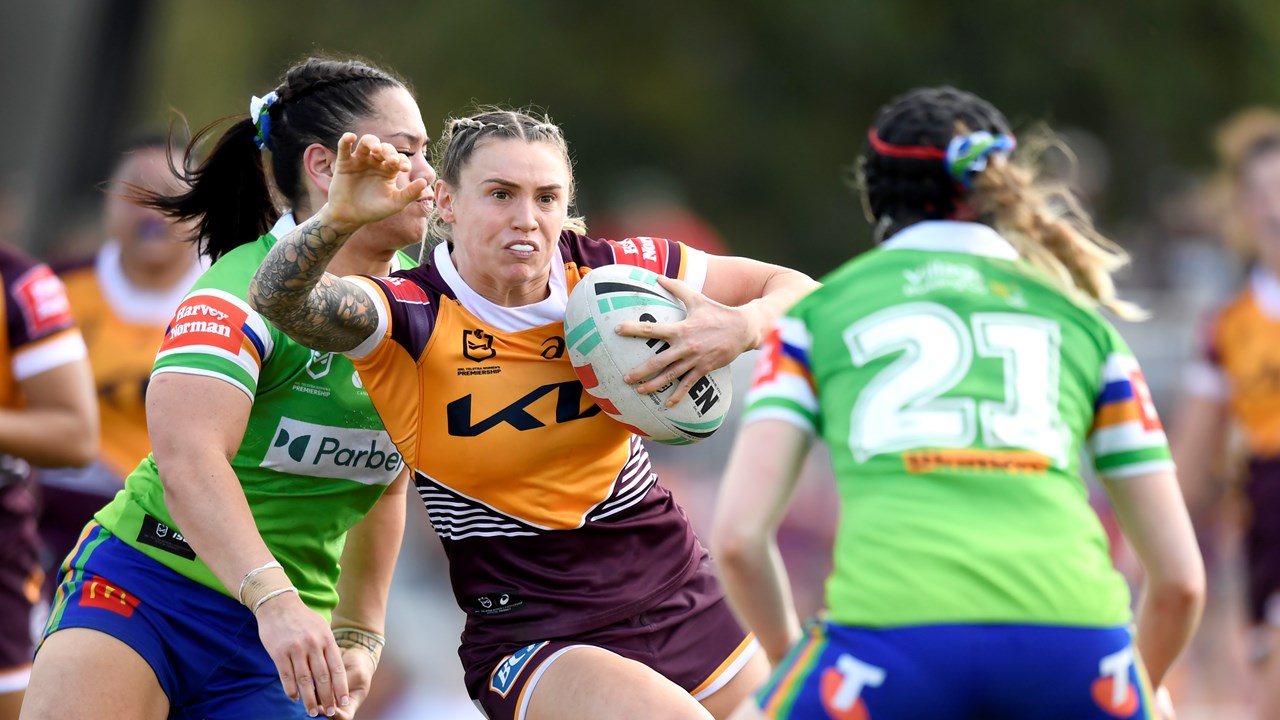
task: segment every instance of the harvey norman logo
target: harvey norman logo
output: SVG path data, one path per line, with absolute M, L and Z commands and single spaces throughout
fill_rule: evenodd
M 269 448 L 260 466 L 288 473 L 338 479 L 346 479 L 369 485 L 389 485 L 403 466 L 403 460 L 385 431 L 343 428 L 308 423 L 285 417 L 280 421 Z

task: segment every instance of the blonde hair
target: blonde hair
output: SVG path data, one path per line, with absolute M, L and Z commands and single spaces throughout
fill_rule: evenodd
M 1210 187 L 1212 198 L 1220 212 L 1222 237 L 1226 245 L 1246 259 L 1252 259 L 1256 253 L 1255 241 L 1248 230 L 1243 216 L 1234 206 L 1242 192 L 1242 175 L 1246 165 L 1263 152 L 1280 146 L 1280 113 L 1267 108 L 1255 107 L 1240 111 L 1224 122 L 1214 134 L 1214 147 L 1220 164 Z
M 1075 162 L 1064 143 L 1046 130 L 1039 130 L 1021 141 L 1017 162 L 1011 161 L 998 154 L 991 155 L 987 169 L 975 174 L 973 191 L 968 200 L 978 213 L 991 215 L 996 230 L 1013 244 L 1023 258 L 1046 274 L 1067 292 L 1079 295 L 1125 319 L 1145 319 L 1149 314 L 1140 307 L 1118 297 L 1111 274 L 1129 262 L 1129 255 L 1120 247 L 1098 231 L 1073 190 L 1063 181 L 1049 177 L 1041 168 L 1045 152 L 1056 147 Z
M 434 165 L 442 181 L 457 186 L 462 171 L 481 142 L 490 138 L 522 140 L 529 143 L 546 142 L 559 149 L 567 165 L 570 177 L 569 207 L 572 211 L 574 196 L 573 162 L 561 128 L 553 123 L 549 117 L 532 109 L 511 110 L 493 106 L 478 107 L 472 115 L 448 119 L 433 152 Z M 426 258 L 434 246 L 451 240 L 451 230 L 436 208 L 429 218 L 427 232 L 420 254 Z M 581 234 L 587 233 L 585 218 L 569 212 L 562 227 Z

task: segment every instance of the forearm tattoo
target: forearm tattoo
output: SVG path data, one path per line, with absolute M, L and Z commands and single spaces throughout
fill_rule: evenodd
M 278 241 L 261 264 L 249 287 L 249 302 L 262 314 L 293 339 L 306 346 L 321 351 L 344 351 L 352 349 L 375 331 L 378 321 L 377 309 L 368 295 L 350 283 L 324 271 L 347 237 L 311 218 L 298 226 Z

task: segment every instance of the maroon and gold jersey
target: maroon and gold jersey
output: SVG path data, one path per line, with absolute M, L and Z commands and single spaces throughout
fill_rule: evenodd
M 75 330 L 64 286 L 50 268 L 6 247 L 0 245 L 0 407 L 13 410 L 23 406 L 20 382 L 83 358 L 87 355 L 79 331 Z M 43 574 L 40 564 L 40 545 L 36 525 L 37 501 L 27 460 L 0 452 L 0 676 L 30 663 L 33 648 L 29 634 L 30 610 L 38 602 Z
M 57 269 L 66 286 L 73 314 L 87 345 L 98 396 L 101 433 L 101 460 L 122 487 L 124 478 L 150 453 L 144 399 L 156 353 L 174 311 L 203 269 L 199 263 L 193 262 L 189 273 L 169 290 L 149 290 L 136 287 L 125 276 L 120 263 L 119 243 L 108 241 L 92 260 L 76 262 Z
M 1280 456 L 1280 282 L 1264 271 L 1256 270 L 1247 287 L 1214 315 L 1203 331 L 1198 361 L 1188 374 L 1188 390 L 1194 394 L 1224 400 L 1241 427 L 1250 455 L 1263 458 Z
M 459 605 L 470 615 L 464 642 L 535 641 L 594 628 L 643 611 L 688 578 L 705 555 L 683 512 L 657 480 L 641 441 L 600 411 L 578 382 L 566 353 L 563 323 L 567 295 L 590 268 L 617 263 L 636 265 L 682 280 L 700 292 L 706 275 L 707 255 L 676 242 L 652 238 L 600 241 L 564 231 L 551 266 L 549 297 L 523 307 L 502 307 L 484 299 L 465 284 L 452 263 L 447 244 L 436 247 L 431 264 L 383 278 L 358 278 L 380 309 L 380 329 L 350 354 L 394 442 L 416 472 L 416 485 L 450 560 L 451 579 Z

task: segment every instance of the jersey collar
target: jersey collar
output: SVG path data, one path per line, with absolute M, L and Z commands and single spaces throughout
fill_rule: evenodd
M 1267 317 L 1274 320 L 1280 317 L 1280 279 L 1258 263 L 1250 272 L 1249 285 L 1255 302 Z
M 458 301 L 477 318 L 496 329 L 505 332 L 517 332 L 551 323 L 563 321 L 568 294 L 565 264 L 559 243 L 555 246 L 551 263 L 548 297 L 533 304 L 516 307 L 501 306 L 486 299 L 473 289 L 462 279 L 453 262 L 447 241 L 441 242 L 433 252 L 433 263 L 442 278 L 454 292 Z
M 1008 260 L 1017 260 L 1019 256 L 1015 248 L 994 230 L 988 226 L 972 222 L 938 220 L 920 222 L 909 226 L 882 243 L 880 247 L 887 250 L 917 250 L 939 252 L 956 252 Z

